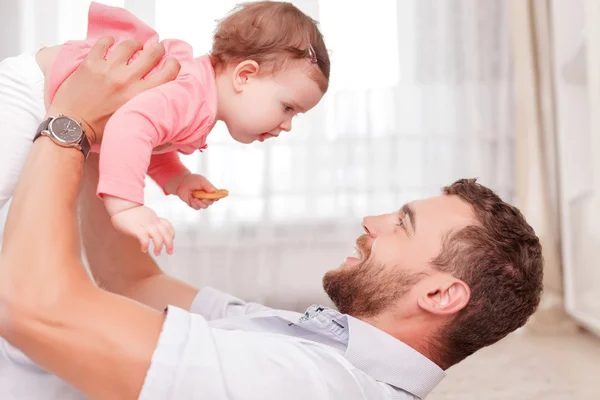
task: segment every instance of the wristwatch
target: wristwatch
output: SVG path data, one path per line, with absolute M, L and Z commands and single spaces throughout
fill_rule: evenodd
M 76 121 L 66 116 L 60 114 L 56 117 L 50 117 L 42 122 L 39 126 L 33 141 L 37 140 L 40 136 L 47 136 L 56 144 L 63 147 L 72 147 L 80 150 L 86 159 L 87 159 L 91 146 L 86 134 L 80 124 Z

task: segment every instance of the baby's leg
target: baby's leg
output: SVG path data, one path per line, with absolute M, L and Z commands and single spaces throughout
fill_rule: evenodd
M 24 164 L 32 145 L 32 141 L 37 128 L 45 115 L 44 100 L 44 76 L 39 67 L 33 54 L 23 54 L 16 57 L 7 58 L 0 62 L 0 210 L 13 195 Z

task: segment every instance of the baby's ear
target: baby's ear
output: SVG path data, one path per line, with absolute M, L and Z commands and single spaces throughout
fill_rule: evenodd
M 233 73 L 233 83 L 235 91 L 239 92 L 243 91 L 245 86 L 251 78 L 258 76 L 259 71 L 259 67 L 258 63 L 252 60 L 246 60 L 241 62 L 234 68 Z

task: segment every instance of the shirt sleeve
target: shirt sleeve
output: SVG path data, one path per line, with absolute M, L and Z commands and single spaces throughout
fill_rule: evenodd
M 196 110 L 202 108 L 202 103 L 190 108 L 188 101 L 190 92 L 194 89 L 193 85 L 185 79 L 178 79 L 147 91 L 135 97 L 115 112 L 106 125 L 100 152 L 100 174 L 97 192 L 99 196 L 110 195 L 141 204 L 144 204 L 144 180 L 150 165 L 153 149 L 158 145 L 185 139 L 198 127 Z M 166 173 L 154 167 L 152 174 L 163 183 L 184 167 L 171 154 L 168 164 Z
M 85 398 L 82 393 L 64 381 L 46 371 L 38 366 L 20 351 L 11 345 L 2 338 L 0 338 L 0 399 L 6 400 L 17 399 L 40 399 L 81 400 Z
M 211 328 L 201 315 L 190 313 L 170 305 L 139 398 L 141 400 L 196 399 L 226 400 L 263 400 L 276 399 L 299 400 L 323 400 L 327 399 L 364 400 L 363 393 L 345 359 L 323 345 L 283 335 L 275 334 L 226 330 Z
M 189 311 L 202 316 L 207 320 L 213 320 L 251 314 L 272 309 L 262 304 L 251 302 L 246 302 L 236 297 L 211 287 L 203 287 L 196 296 L 193 301 Z

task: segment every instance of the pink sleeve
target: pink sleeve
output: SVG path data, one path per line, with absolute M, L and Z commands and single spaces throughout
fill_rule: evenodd
M 188 170 L 181 162 L 176 151 L 166 153 L 153 155 L 151 158 L 148 170 L 148 175 L 162 188 L 174 177 L 179 174 Z
M 149 168 L 153 150 L 156 146 L 167 143 L 176 143 L 179 139 L 186 138 L 196 125 L 195 116 L 199 114 L 195 102 L 190 103 L 189 91 L 194 89 L 188 83 L 177 78 L 176 80 L 144 92 L 130 100 L 111 117 L 106 125 L 100 152 L 100 174 L 97 192 L 99 196 L 110 195 L 141 204 L 144 204 L 144 180 Z M 162 182 L 184 165 L 177 165 L 172 157 L 171 162 L 166 164 L 167 170 L 158 172 L 158 163 L 151 173 Z M 200 109 L 203 104 L 197 104 Z

